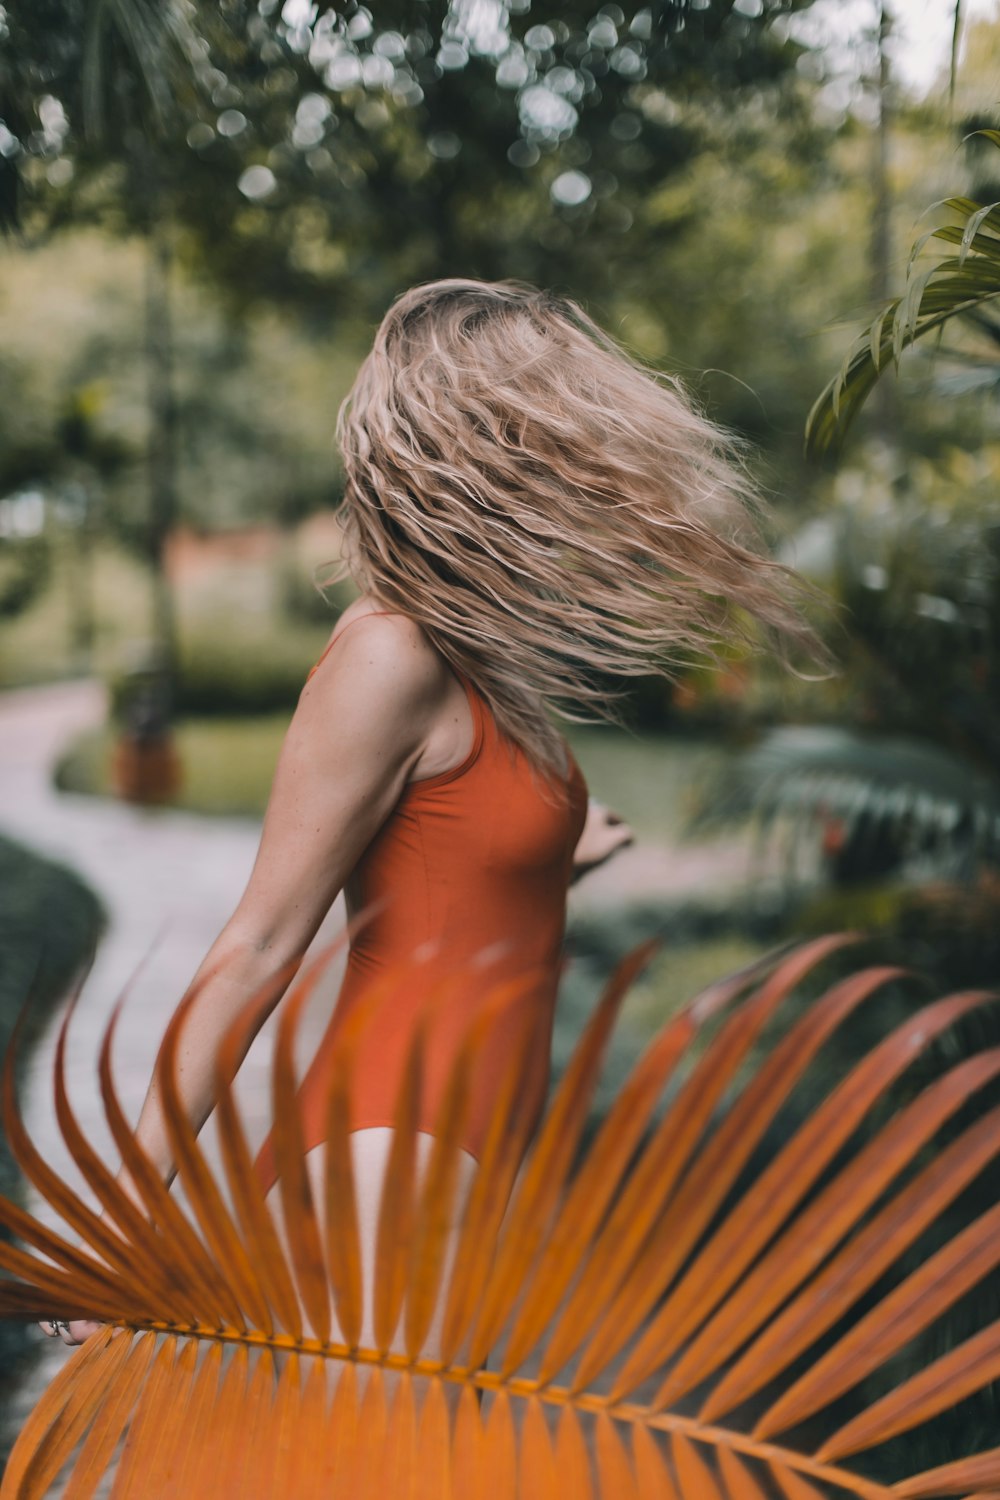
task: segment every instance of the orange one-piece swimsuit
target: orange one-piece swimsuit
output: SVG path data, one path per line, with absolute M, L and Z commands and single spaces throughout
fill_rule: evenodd
M 460 1144 L 479 1161 L 513 1049 L 530 1037 L 517 1103 L 527 1141 L 543 1115 L 549 1085 L 552 1032 L 574 851 L 586 818 L 588 788 L 568 745 L 568 777 L 545 792 L 520 746 L 501 733 L 485 699 L 462 673 L 456 673 L 468 697 L 474 726 L 473 744 L 463 762 L 437 775 L 411 781 L 347 879 L 348 908 L 358 912 L 374 902 L 374 913 L 352 937 L 345 973 L 329 1025 L 298 1090 L 306 1150 L 325 1139 L 325 1100 L 337 1060 L 334 1042 L 345 1015 L 375 980 L 423 951 L 437 955 L 418 964 L 414 981 L 398 987 L 362 1032 L 351 1066 L 350 1130 L 395 1123 L 396 1100 L 417 1021 L 429 1009 L 417 1129 L 434 1134 L 451 1063 L 473 1018 L 475 1006 L 508 978 L 520 976 L 527 986 L 502 1011 L 474 1063 Z M 441 978 L 487 958 L 482 980 L 457 987 L 454 999 L 441 1000 Z M 277 1181 L 274 1152 L 268 1135 L 254 1164 L 265 1192 Z M 308 675 L 314 673 L 341 635 L 336 636 Z

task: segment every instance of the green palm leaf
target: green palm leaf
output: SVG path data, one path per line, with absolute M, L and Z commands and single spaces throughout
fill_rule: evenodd
M 941 224 L 919 237 L 911 248 L 904 295 L 890 300 L 851 345 L 838 372 L 819 395 L 808 414 L 805 432 L 806 451 L 817 455 L 840 449 L 848 430 L 880 376 L 891 363 L 898 373 L 902 351 L 920 338 L 962 314 L 976 311 L 1000 296 L 1000 204 L 981 205 L 961 196 L 944 199 L 931 207 L 942 208 L 961 222 Z M 935 238 L 959 245 L 959 255 L 945 258 L 928 269 L 917 269 L 917 258 L 928 241 Z M 983 130 L 975 132 L 1000 146 L 1000 131 Z
M 866 837 L 873 840 L 881 829 L 893 835 L 901 847 L 949 849 L 957 838 L 983 858 L 996 857 L 1000 851 L 1000 784 L 952 751 L 902 735 L 866 734 L 836 725 L 781 726 L 765 732 L 751 749 L 736 755 L 696 818 L 699 827 L 754 817 L 763 833 L 780 818 L 807 828 L 822 815 L 841 819 L 848 834 L 863 822 Z

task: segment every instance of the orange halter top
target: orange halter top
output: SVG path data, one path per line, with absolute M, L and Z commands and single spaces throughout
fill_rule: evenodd
M 300 1086 L 299 1100 L 307 1150 L 325 1139 L 325 1098 L 335 1062 L 332 1045 L 343 1017 L 378 976 L 430 945 L 435 956 L 420 965 L 421 982 L 401 987 L 362 1033 L 352 1070 L 350 1130 L 394 1123 L 395 1102 L 416 1023 L 437 993 L 434 980 L 494 951 L 479 983 L 471 977 L 454 1002 L 435 1003 L 427 1029 L 418 1128 L 433 1134 L 451 1062 L 473 1016 L 478 990 L 486 999 L 496 983 L 532 970 L 536 976 L 528 991 L 505 1009 L 475 1061 L 461 1145 L 479 1160 L 506 1066 L 526 1023 L 533 1031 L 527 1073 L 518 1092 L 518 1108 L 527 1111 L 529 1137 L 543 1114 L 549 1086 L 551 1042 L 573 855 L 587 815 L 588 788 L 568 745 L 568 777 L 546 795 L 519 745 L 501 733 L 487 703 L 463 673 L 456 672 L 469 701 L 474 725 L 473 745 L 463 762 L 437 775 L 408 782 L 392 811 L 352 871 L 345 888 L 349 912 L 379 904 L 351 941 L 345 973 L 330 1023 Z M 271 1137 L 266 1138 L 254 1163 L 265 1192 L 277 1178 Z M 340 637 L 336 636 L 310 671 L 310 678 Z

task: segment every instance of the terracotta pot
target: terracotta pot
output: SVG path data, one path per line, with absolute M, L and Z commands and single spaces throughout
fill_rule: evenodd
M 124 800 L 142 804 L 160 804 L 172 801 L 180 788 L 182 780 L 182 768 L 172 732 L 167 732 L 152 738 L 137 739 L 127 734 L 121 735 L 114 748 L 111 771 L 115 793 Z

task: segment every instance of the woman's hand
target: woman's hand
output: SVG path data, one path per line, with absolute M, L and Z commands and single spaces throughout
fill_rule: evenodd
M 634 835 L 629 825 L 596 798 L 590 796 L 586 821 L 574 854 L 574 863 L 571 883 L 605 862 L 620 849 L 634 842 Z
M 55 1321 L 42 1321 L 39 1325 L 44 1333 L 50 1337 L 59 1337 L 68 1347 L 76 1346 L 83 1343 L 103 1326 L 102 1322 L 89 1320 L 73 1320 L 69 1322 Z
M 104 1320 L 74 1319 L 67 1322 L 57 1319 L 40 1321 L 39 1325 L 47 1337 L 59 1337 L 68 1347 L 75 1347 L 83 1343 L 104 1325 Z M 128 1172 L 123 1167 L 118 1174 L 117 1185 L 145 1217 L 149 1217 L 147 1209 Z M 90 1244 L 78 1239 L 76 1249 L 95 1259 L 105 1268 L 113 1272 L 113 1268 Z M 110 1223 L 107 1208 L 98 1216 L 105 1225 Z

